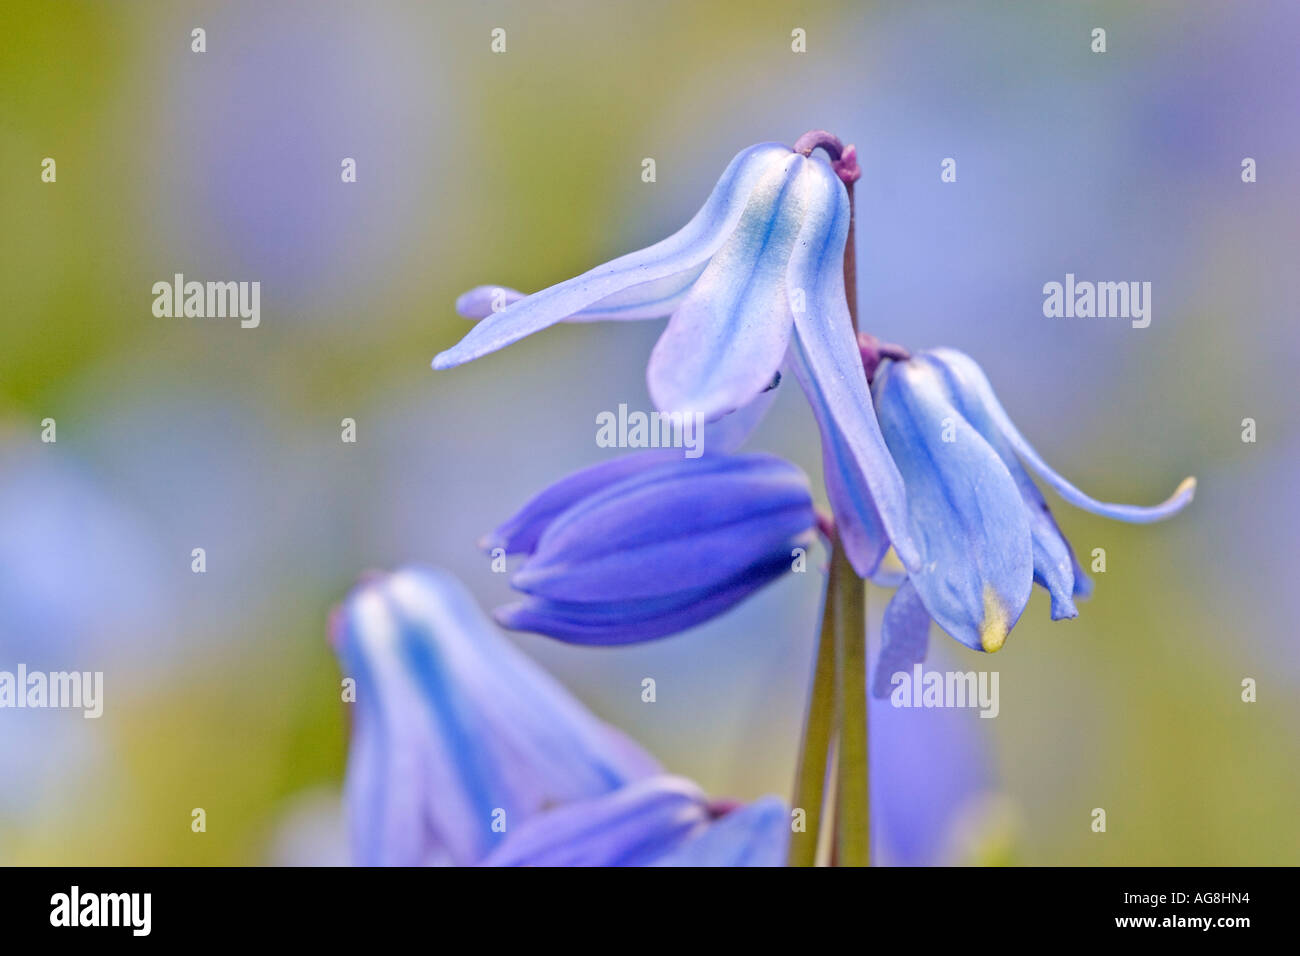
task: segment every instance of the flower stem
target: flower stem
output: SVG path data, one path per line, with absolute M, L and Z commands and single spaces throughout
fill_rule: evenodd
M 846 185 L 850 208 L 849 224 L 843 259 L 844 282 L 846 299 L 853 329 L 856 335 L 859 327 L 856 270 L 856 244 L 855 239 L 856 215 L 854 197 L 854 183 L 850 180 Z
M 839 725 L 836 838 L 838 864 L 842 866 L 866 866 L 870 864 L 869 843 L 870 832 L 869 797 L 866 631 L 865 625 L 866 587 L 843 554 L 843 549 L 838 549 L 835 559 L 839 564 L 840 583 L 836 591 L 839 604 L 835 612 L 836 628 Z
M 836 859 L 840 866 L 870 866 L 869 764 L 869 734 L 867 688 L 866 607 L 867 597 L 866 582 L 859 578 L 840 546 L 837 550 L 831 576 L 839 572 L 842 582 L 836 593 L 842 603 L 837 613 L 837 696 L 840 712 L 837 768 L 836 823 Z M 850 175 L 840 172 L 847 191 L 850 214 L 843 260 L 845 295 L 854 334 L 859 327 L 856 270 L 856 211 L 854 183 L 861 176 L 854 147 L 846 147 L 840 162 L 848 166 Z
M 836 652 L 837 640 L 834 608 L 838 605 L 839 580 L 832 570 L 828 577 L 814 667 L 812 691 L 809 700 L 800 753 L 793 806 L 805 811 L 805 831 L 793 835 L 789 858 L 791 866 L 815 866 L 825 800 L 831 739 L 837 718 L 836 683 Z M 833 533 L 828 537 L 833 557 L 840 549 Z

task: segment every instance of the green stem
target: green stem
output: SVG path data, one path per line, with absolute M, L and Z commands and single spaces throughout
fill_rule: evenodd
M 842 866 L 866 866 L 870 865 L 869 768 L 868 760 L 867 659 L 865 615 L 866 607 L 866 583 L 857 576 L 841 549 L 837 549 L 835 559 L 842 580 L 836 591 L 839 604 L 835 611 L 838 667 L 838 700 L 841 713 L 837 766 L 836 831 L 837 862 Z M 838 569 L 833 565 L 832 577 Z
M 841 589 L 833 569 L 828 577 L 815 660 L 812 691 L 809 699 L 800 753 L 793 806 L 805 811 L 805 831 L 792 834 L 789 862 L 792 866 L 815 866 L 824 805 L 831 737 L 837 716 L 836 691 L 836 630 L 834 609 L 839 603 L 837 592 Z M 838 541 L 830 544 L 833 553 L 839 552 Z

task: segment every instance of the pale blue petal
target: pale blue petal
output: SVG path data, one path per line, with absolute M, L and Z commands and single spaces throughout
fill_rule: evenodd
M 1196 485 L 1195 479 L 1190 477 L 1183 480 L 1170 498 L 1157 505 L 1148 507 L 1102 502 L 1085 494 L 1049 466 L 1023 437 L 1002 407 L 985 375 L 974 361 L 962 353 L 949 349 L 936 349 L 931 354 L 945 366 L 953 377 L 960 380 L 962 388 L 979 397 L 997 429 L 1002 433 L 1018 455 L 1066 501 L 1078 507 L 1103 516 L 1132 523 L 1148 523 L 1171 517 L 1192 501 Z
M 567 317 L 562 321 L 573 322 L 635 320 L 659 318 L 670 316 L 684 298 L 705 267 L 703 263 L 695 267 L 659 280 L 639 284 L 613 294 Z M 476 320 L 485 318 L 527 297 L 525 293 L 505 286 L 479 286 L 461 295 L 456 301 L 456 311 L 463 317 Z
M 906 483 L 909 510 L 920 547 L 922 565 L 909 576 L 934 620 L 957 640 L 977 650 L 997 650 L 1025 607 L 1033 581 L 1032 542 L 1027 512 L 1015 482 L 995 451 L 950 402 L 942 375 L 927 363 L 915 361 L 885 362 L 875 379 L 876 405 L 882 432 Z
M 790 151 L 780 163 L 771 163 L 750 194 L 749 202 L 734 232 L 713 258 L 669 322 L 652 353 L 647 370 L 648 385 L 654 404 L 661 410 L 701 414 L 709 421 L 747 404 L 771 382 L 785 354 L 790 336 L 791 320 L 784 287 L 786 266 L 806 210 L 805 191 L 799 187 L 800 170 L 809 160 Z
M 1045 503 L 1041 501 L 1038 506 L 1029 505 L 1031 533 L 1033 546 L 1034 581 L 1048 591 L 1051 601 L 1051 620 L 1071 619 L 1079 615 L 1073 599 L 1076 591 L 1075 572 L 1076 562 L 1071 548 Z
M 638 320 L 662 318 L 672 315 L 684 300 L 707 267 L 707 263 L 702 262 L 696 266 L 659 280 L 643 283 L 615 293 L 572 315 L 566 320 L 574 322 Z
M 650 864 L 709 823 L 708 799 L 693 783 L 680 777 L 659 776 L 634 783 L 605 796 L 564 805 L 509 826 L 507 839 L 483 862 L 488 866 L 634 866 Z
M 1078 598 L 1089 598 L 1093 591 L 1093 582 L 1081 565 L 1071 549 L 1074 575 L 1073 597 Z
M 872 685 L 872 695 L 877 698 L 887 698 L 893 688 L 892 677 L 897 672 L 912 673 L 913 665 L 924 661 L 927 653 L 931 617 L 910 581 L 904 581 L 892 597 L 883 615 L 881 649 L 876 664 Z
M 466 318 L 477 320 L 482 319 L 502 309 L 494 309 L 494 305 L 499 304 L 503 308 L 527 297 L 526 294 L 509 287 L 485 285 L 473 288 L 457 298 L 455 308 L 458 314 Z
M 778 867 L 785 865 L 791 830 L 790 814 L 782 800 L 773 796 L 767 796 L 731 811 L 655 862 L 654 866 L 687 867 Z
M 789 265 L 787 284 L 791 296 L 802 290 L 806 308 L 801 312 L 792 300 L 795 330 L 794 367 L 811 404 L 821 430 L 827 489 L 847 556 L 860 576 L 867 577 L 874 571 L 889 541 L 909 570 L 918 566 L 920 556 L 911 536 L 903 479 L 886 446 L 875 416 L 845 297 L 843 278 L 843 253 L 849 225 L 850 209 L 845 187 L 825 163 L 808 159 L 803 183 L 810 193 L 808 216 Z
M 850 562 L 859 576 L 869 577 L 874 575 L 890 546 L 889 538 L 866 478 L 844 432 L 838 426 L 818 382 L 809 367 L 804 349 L 797 333 L 791 357 L 791 364 L 810 402 L 820 430 L 823 478 L 838 534 Z M 890 459 L 886 468 L 897 469 Z
M 500 841 L 492 826 L 497 809 L 519 822 L 548 804 L 599 795 L 658 771 L 657 763 L 621 734 L 597 720 L 549 676 L 496 631 L 461 584 L 446 573 L 423 569 L 407 569 L 362 584 L 346 601 L 334 621 L 334 641 L 345 676 L 356 681 L 351 755 L 344 789 L 356 861 L 366 865 L 414 865 L 432 862 L 475 863 Z
M 943 376 L 948 388 L 948 396 L 958 410 L 995 450 L 1008 469 L 1020 492 L 1029 516 L 1033 550 L 1034 580 L 1049 592 L 1051 599 L 1051 616 L 1053 620 L 1077 617 L 1078 611 L 1073 601 L 1076 563 L 1071 547 L 1059 528 L 1036 484 L 1022 466 L 1009 442 L 994 422 L 988 408 L 985 394 L 969 386 L 970 377 L 961 366 L 954 368 L 945 360 L 947 356 L 961 354 L 945 350 L 913 356 L 913 360 L 928 362 Z
M 788 147 L 769 143 L 749 148 L 734 157 L 703 207 L 688 224 L 672 236 L 654 245 L 613 260 L 586 273 L 536 293 L 484 318 L 454 347 L 438 355 L 433 362 L 434 369 L 446 369 L 479 358 L 634 287 L 690 273 L 712 257 L 734 232 L 756 182 L 773 164 L 792 154 Z

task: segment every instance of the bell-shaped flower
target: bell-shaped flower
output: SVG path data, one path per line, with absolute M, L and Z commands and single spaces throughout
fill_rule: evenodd
M 684 778 L 662 775 L 635 782 L 613 793 L 549 810 L 529 819 L 483 862 L 490 866 L 779 866 L 784 864 L 791 830 L 789 813 L 780 799 L 768 796 L 744 807 L 712 803 L 695 784 Z
M 872 572 L 891 543 L 909 569 L 919 564 L 907 520 L 902 479 L 887 452 L 872 409 L 845 296 L 843 258 L 852 209 L 842 175 L 857 175 L 851 146 L 832 164 L 811 155 L 814 141 L 805 136 L 799 151 L 771 142 L 743 150 L 732 160 L 698 214 L 673 236 L 529 296 L 502 287 L 479 287 L 457 301 L 462 314 L 483 319 L 455 346 L 434 358 L 435 369 L 447 369 L 478 358 L 558 322 L 671 317 L 649 360 L 647 375 L 651 397 L 661 411 L 699 414 L 709 421 L 749 405 L 772 381 L 787 358 L 812 405 L 821 430 L 828 492 L 847 555 L 862 576 Z
M 690 781 L 665 775 L 653 758 L 615 730 L 600 722 L 548 675 L 499 634 L 455 578 L 433 569 L 410 568 L 364 581 L 335 613 L 330 632 L 345 675 L 354 683 L 352 734 L 344 798 L 356 863 L 366 865 L 559 863 L 753 866 L 782 864 L 789 835 L 788 815 L 781 800 L 769 796 L 747 806 L 709 799 Z
M 569 693 L 500 634 L 456 578 L 432 569 L 408 568 L 361 583 L 334 614 L 330 633 L 345 677 L 356 682 L 345 798 L 354 858 L 363 865 L 476 864 L 503 840 L 503 831 L 547 806 L 599 796 L 660 771 L 657 762 L 627 738 L 594 717 Z
M 646 454 L 629 456 L 580 471 L 547 488 L 485 540 L 485 545 L 528 556 L 511 578 L 512 586 L 526 595 L 525 600 L 496 610 L 497 621 L 510 628 L 537 632 L 574 643 L 619 645 L 671 635 L 719 615 L 803 561 L 817 523 L 807 479 L 798 468 L 774 456 L 754 454 L 666 460 L 662 455 Z
M 1196 481 L 1187 478 L 1167 501 L 1151 507 L 1104 503 L 1089 497 L 1048 466 L 1013 425 L 975 361 L 957 351 L 939 349 L 884 363 L 873 380 L 876 409 L 885 440 L 904 477 L 913 532 L 921 554 L 921 567 L 911 570 L 885 612 L 883 654 L 890 659 L 890 670 L 903 669 L 923 657 L 929 618 L 966 646 L 979 650 L 997 651 L 1024 609 L 1034 581 L 1050 591 L 1053 619 L 1076 616 L 1074 600 L 1090 586 L 1025 466 L 1029 467 L 1069 503 L 1107 517 L 1130 522 L 1154 522 L 1174 515 L 1191 501 Z

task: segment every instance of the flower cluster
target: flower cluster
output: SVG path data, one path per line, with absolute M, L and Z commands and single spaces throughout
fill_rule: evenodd
M 646 369 L 650 394 L 661 411 L 701 412 L 709 421 L 751 412 L 783 366 L 794 370 L 821 430 L 825 482 L 838 538 L 859 576 L 890 580 L 880 564 L 891 548 L 903 567 L 885 637 L 891 661 L 920 659 L 931 619 L 968 648 L 997 651 L 1020 616 L 1036 581 L 1051 594 L 1053 619 L 1076 616 L 1075 601 L 1090 585 L 1025 466 L 1030 467 L 1068 502 L 1108 517 L 1140 523 L 1170 517 L 1191 501 L 1196 482 L 1187 478 L 1167 502 L 1148 508 L 1098 502 L 1081 492 L 1048 466 L 1014 427 L 975 361 L 948 348 L 917 354 L 856 337 L 846 299 L 842 264 L 852 209 L 845 183 L 858 177 L 850 146 L 828 163 L 800 150 L 768 142 L 734 157 L 704 206 L 682 230 L 667 239 L 532 295 L 488 285 L 468 292 L 457 304 L 464 315 L 483 319 L 459 343 L 433 360 L 439 370 L 476 359 L 561 320 L 670 318 Z M 558 500 L 591 517 L 568 534 L 556 533 L 513 580 L 531 599 L 499 613 L 504 624 L 569 640 L 614 644 L 675 633 L 717 614 L 770 581 L 788 558 L 787 527 L 776 520 L 750 519 L 770 534 L 722 541 L 699 532 L 736 514 L 763 515 L 769 507 L 757 488 L 727 496 L 723 510 L 715 476 L 706 468 L 693 478 L 682 468 L 655 518 L 617 504 L 618 494 L 587 470 L 556 484 L 523 509 L 522 516 L 548 510 Z M 597 551 L 604 555 L 604 580 L 575 573 Z M 675 595 L 670 604 L 650 589 L 622 586 L 628 581 L 659 581 Z M 655 563 L 665 554 L 682 561 L 680 574 Z M 555 591 L 556 583 L 574 584 L 567 593 L 583 610 Z M 613 465 L 616 474 L 639 465 Z M 683 521 L 659 520 L 675 512 Z
M 1141 507 L 1096 502 L 1050 468 L 1016 429 L 975 361 L 947 348 L 913 354 L 857 331 L 852 308 L 852 183 L 860 176 L 853 148 L 817 130 L 790 147 L 766 142 L 737 154 L 696 216 L 673 236 L 531 295 L 493 285 L 467 291 L 456 307 L 477 325 L 432 363 L 443 370 L 477 359 L 561 321 L 669 319 L 646 367 L 649 392 L 658 410 L 711 423 L 704 457 L 687 460 L 666 449 L 611 460 L 572 474 L 541 492 L 482 541 L 491 552 L 523 556 L 510 580 L 523 599 L 495 611 L 500 624 L 581 644 L 625 644 L 673 635 L 721 614 L 791 569 L 802 568 L 817 530 L 833 550 L 826 612 L 833 648 L 821 644 L 809 714 L 794 813 L 818 813 L 832 764 L 840 787 L 833 830 L 852 861 L 868 861 L 866 667 L 861 578 L 896 587 L 884 617 L 873 693 L 887 693 L 889 675 L 925 658 L 931 621 L 969 649 L 998 651 L 1026 606 L 1034 582 L 1050 593 L 1052 619 L 1071 618 L 1090 585 L 1029 471 L 1071 504 L 1120 521 L 1149 522 L 1172 516 L 1192 500 L 1192 478 L 1159 506 Z M 777 865 L 786 860 L 792 812 L 775 796 L 744 805 L 711 800 L 692 782 L 668 775 L 646 752 L 592 715 L 495 631 L 458 582 L 440 572 L 410 569 L 362 584 L 339 611 L 332 631 L 340 662 L 358 687 L 346 797 L 359 862 L 515 865 Z M 796 466 L 767 455 L 736 453 L 771 401 L 784 369 L 797 379 L 819 426 L 829 516 L 816 514 L 808 481 Z M 812 863 L 816 830 L 796 854 Z M 839 733 L 838 758 L 828 760 L 831 732 Z

